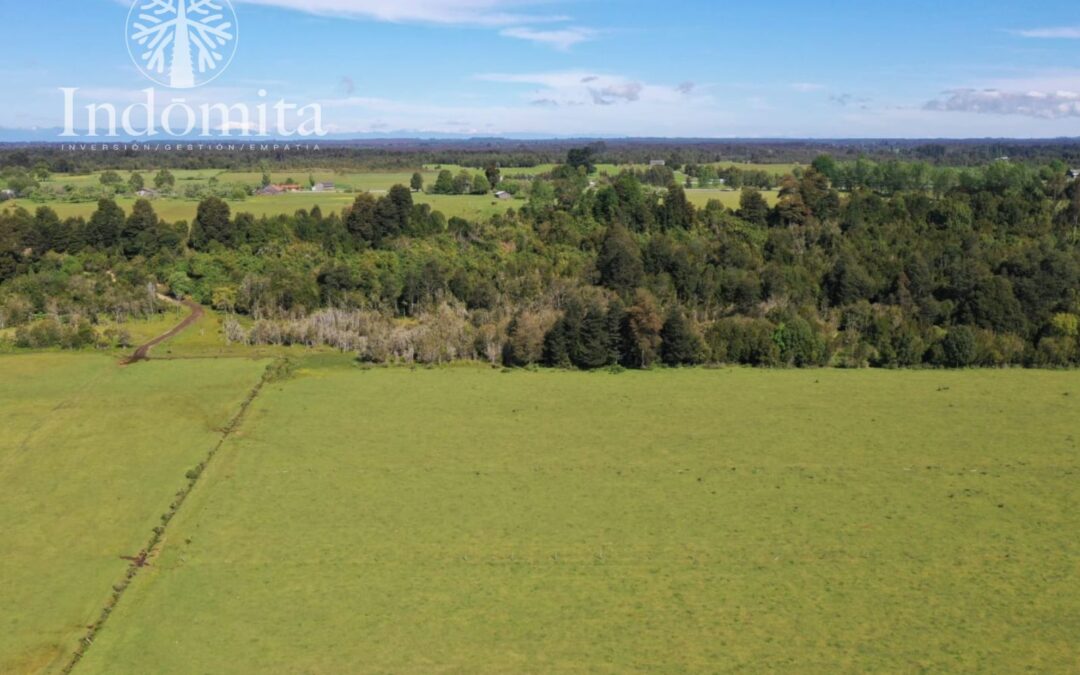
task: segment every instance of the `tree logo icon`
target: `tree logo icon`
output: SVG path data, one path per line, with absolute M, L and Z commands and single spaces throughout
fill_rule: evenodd
M 187 89 L 206 84 L 215 79 L 227 68 L 235 54 L 239 34 L 236 14 L 229 0 L 134 0 L 128 18 L 126 29 L 126 41 L 131 59 L 142 73 L 158 84 L 177 89 Z

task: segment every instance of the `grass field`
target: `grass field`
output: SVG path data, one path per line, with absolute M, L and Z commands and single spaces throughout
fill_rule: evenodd
M 246 212 L 257 216 L 290 215 L 301 209 L 310 210 L 317 205 L 326 213 L 339 212 L 353 203 L 355 196 L 344 190 L 382 192 L 397 184 L 408 185 L 413 172 L 357 172 L 318 170 L 273 173 L 273 180 L 285 182 L 289 177 L 306 186 L 311 177 L 318 182 L 334 180 L 340 191 L 335 193 L 316 193 L 306 192 L 273 196 L 254 196 L 246 199 L 228 201 L 234 212 Z M 522 200 L 500 201 L 491 196 L 414 194 L 414 201 L 428 204 L 448 217 L 461 217 L 469 219 L 485 219 L 523 205 Z M 178 170 L 173 172 L 177 180 L 177 191 L 190 186 L 204 185 L 213 177 L 222 185 L 239 184 L 251 187 L 261 184 L 262 173 L 252 172 L 231 172 L 215 170 Z M 32 211 L 43 205 L 53 208 L 61 218 L 80 217 L 88 218 L 97 208 L 96 201 L 71 202 L 51 200 L 39 202 L 24 199 L 5 202 L 0 208 L 14 208 L 20 206 Z M 195 216 L 199 200 L 163 196 L 152 201 L 159 216 L 168 221 L 191 221 Z M 688 189 L 688 197 L 697 207 L 703 207 L 713 198 L 730 208 L 737 208 L 740 192 L 720 189 Z M 98 173 L 72 176 L 56 176 L 43 184 L 54 188 L 65 187 L 82 188 L 100 186 Z M 543 165 L 531 168 L 507 168 L 503 172 L 508 179 L 521 178 L 551 171 L 556 165 Z M 422 170 L 427 185 L 433 185 L 440 169 L 427 165 Z M 611 165 L 598 165 L 598 172 L 614 175 L 626 167 Z M 756 168 L 773 167 L 779 172 L 788 172 L 796 165 L 741 165 Z M 136 199 L 120 197 L 115 201 L 129 213 Z M 775 203 L 777 196 L 775 191 L 764 193 L 770 203 Z M 439 165 L 454 172 L 462 170 L 461 166 Z M 685 181 L 685 175 L 676 174 L 680 185 Z M 144 172 L 144 178 L 152 179 L 152 172 Z M 126 181 L 128 173 L 121 171 L 121 177 Z
M 341 211 L 352 204 L 356 195 L 342 193 L 320 194 L 307 192 L 270 196 L 256 196 L 240 201 L 229 201 L 234 213 L 244 212 L 251 213 L 257 217 L 292 214 L 301 209 L 309 210 L 318 205 L 325 214 Z M 489 196 L 458 196 L 415 194 L 414 201 L 428 204 L 448 217 L 461 217 L 469 219 L 483 219 L 521 206 L 526 202 L 518 200 L 501 201 Z M 26 200 L 15 200 L 5 203 L 1 208 L 24 207 L 32 212 L 40 206 L 46 205 L 55 210 L 61 218 L 81 216 L 88 219 L 97 207 L 96 202 L 50 202 L 43 204 Z M 193 220 L 199 203 L 194 200 L 160 198 L 152 201 L 157 214 L 168 221 Z M 727 208 L 737 208 L 741 192 L 721 189 L 693 189 L 687 191 L 687 197 L 701 209 L 712 199 L 720 200 Z M 131 198 L 117 198 L 117 203 L 129 213 L 135 200 Z M 776 191 L 767 191 L 762 193 L 772 205 L 778 200 Z
M 220 436 L 219 429 L 235 414 L 243 398 L 258 380 L 266 364 L 244 359 L 209 362 L 161 362 L 149 367 L 119 368 L 115 359 L 98 355 L 39 354 L 0 357 L 0 529 L 3 533 L 0 566 L 0 673 L 56 672 L 66 664 L 88 624 L 95 622 L 114 585 L 120 582 L 129 563 L 119 557 L 139 553 L 176 492 L 186 484 L 185 473 L 204 458 Z
M 318 193 L 304 192 L 271 196 L 254 196 L 240 201 L 230 200 L 229 204 L 234 213 L 247 212 L 259 217 L 286 214 L 290 215 L 301 209 L 309 210 L 318 205 L 325 214 L 339 212 L 353 203 L 357 195 L 341 193 Z M 470 195 L 458 196 L 414 194 L 414 202 L 430 204 L 433 209 L 442 211 L 445 216 L 478 219 L 505 212 L 509 208 L 518 208 L 525 202 L 517 201 L 500 201 L 491 196 L 480 196 Z M 52 201 L 41 203 L 23 199 L 5 202 L 0 208 L 14 208 L 21 206 L 32 212 L 40 206 L 49 206 L 62 218 L 82 216 L 87 219 L 97 208 L 97 202 L 72 202 Z M 175 198 L 159 198 L 152 201 L 154 209 L 161 218 L 172 222 L 184 220 L 190 222 L 195 216 L 199 201 Z M 135 198 L 116 198 L 117 204 L 130 214 Z
M 738 209 L 742 191 L 719 189 L 688 189 L 686 194 L 690 202 L 699 208 L 704 208 L 711 200 L 718 200 L 726 207 L 730 209 Z M 779 197 L 778 191 L 762 191 L 762 195 L 770 205 L 775 205 Z
M 1080 539 L 1078 433 L 1080 373 L 1007 371 L 946 372 L 697 370 L 610 374 L 501 372 L 478 368 L 361 370 L 339 355 L 310 358 L 294 379 L 268 385 L 169 527 L 162 555 L 140 573 L 76 673 L 605 672 L 715 672 L 719 671 L 884 672 L 1075 672 L 1080 665 Z M 184 375 L 174 363 L 151 362 L 124 376 L 157 382 Z M 145 530 L 160 507 L 131 504 L 123 510 Z M 89 510 L 114 509 L 115 484 L 110 487 Z M 250 380 L 250 368 L 231 376 L 202 361 L 210 377 Z M 34 513 L 38 528 L 52 536 L 54 513 Z M 166 404 L 174 414 L 206 404 L 185 399 Z M 4 562 L 29 579 L 30 559 Z M 94 577 L 84 584 L 105 594 L 108 581 Z M 22 490 L 35 498 L 45 487 L 34 481 Z

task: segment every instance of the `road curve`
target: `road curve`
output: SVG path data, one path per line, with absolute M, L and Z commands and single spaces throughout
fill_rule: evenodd
M 123 362 L 125 366 L 149 359 L 151 349 L 163 342 L 179 334 L 201 318 L 205 312 L 204 308 L 196 302 L 186 299 L 179 302 L 190 310 L 190 314 L 176 326 L 169 331 L 138 347 L 132 355 Z

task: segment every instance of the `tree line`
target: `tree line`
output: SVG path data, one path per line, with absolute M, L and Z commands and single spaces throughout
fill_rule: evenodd
M 591 368 L 734 363 L 761 366 L 824 366 L 863 367 L 1070 366 L 1080 362 L 1080 184 L 1069 179 L 1060 162 L 1034 166 L 1001 162 L 953 173 L 948 181 L 923 180 L 920 162 L 873 163 L 861 174 L 855 165 L 820 156 L 807 169 L 781 179 L 775 203 L 753 188 L 744 188 L 734 209 L 715 200 L 697 209 L 680 185 L 652 186 L 639 171 L 598 177 L 580 153 L 548 175 L 537 177 L 526 187 L 528 199 L 485 221 L 450 218 L 413 200 L 413 188 L 398 185 L 381 197 L 363 193 L 342 213 L 305 212 L 258 219 L 215 197 L 202 200 L 192 223 L 163 223 L 148 201 L 137 201 L 130 214 L 105 198 L 90 217 L 60 219 L 50 208 L 0 210 L 0 327 L 17 327 L 25 333 L 44 320 L 61 327 L 159 311 L 147 294 L 151 285 L 214 307 L 230 316 L 228 338 L 237 341 L 335 345 L 374 360 L 484 359 L 509 365 Z M 919 176 L 892 184 L 874 176 Z

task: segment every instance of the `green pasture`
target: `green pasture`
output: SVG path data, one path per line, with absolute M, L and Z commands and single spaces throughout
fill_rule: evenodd
M 739 209 L 741 190 L 715 189 L 695 189 L 686 190 L 687 199 L 698 208 L 704 208 L 711 200 L 718 200 L 728 209 Z M 778 191 L 762 191 L 762 195 L 770 205 L 775 205 L 779 197 Z
M 321 193 L 302 192 L 270 196 L 255 196 L 242 200 L 229 200 L 233 213 L 247 212 L 259 217 L 285 214 L 290 215 L 301 209 L 310 210 L 318 205 L 325 214 L 341 211 L 353 203 L 356 195 L 344 193 Z M 414 202 L 428 204 L 448 217 L 460 217 L 468 219 L 481 219 L 505 212 L 508 208 L 518 208 L 525 203 L 521 200 L 501 201 L 489 195 L 450 195 L 414 194 Z M 4 204 L 2 208 L 13 208 L 20 206 L 33 212 L 40 206 L 50 206 L 61 218 L 80 217 L 89 218 L 97 207 L 96 202 L 74 202 L 52 201 L 41 203 L 28 200 L 14 200 Z M 199 201 L 174 198 L 159 198 L 151 201 L 159 216 L 168 221 L 192 220 L 196 213 Z M 712 199 L 720 200 L 727 208 L 738 208 L 740 192 L 721 189 L 693 189 L 687 191 L 688 199 L 698 207 L 703 207 Z M 115 201 L 129 213 L 136 199 L 120 197 Z M 777 200 L 776 191 L 765 191 L 764 195 L 771 204 Z
M 306 188 L 313 177 L 316 182 L 334 182 L 338 191 L 330 193 L 304 192 L 271 196 L 254 196 L 240 200 L 228 200 L 234 212 L 247 212 L 257 216 L 290 215 L 301 209 L 309 210 L 318 205 L 324 213 L 339 212 L 352 204 L 356 192 L 383 192 L 396 185 L 409 185 L 413 171 L 379 172 L 313 170 L 271 173 L 272 181 L 284 182 L 291 178 Z M 449 217 L 484 219 L 522 205 L 521 200 L 501 201 L 490 195 L 439 195 L 418 193 L 413 195 L 416 202 L 429 204 Z M 189 186 L 203 186 L 213 177 L 222 185 L 260 186 L 262 172 L 233 172 L 207 169 L 173 171 L 178 192 Z M 40 206 L 50 206 L 61 218 L 90 216 L 97 207 L 96 200 L 76 202 L 52 199 L 44 201 L 22 199 L 5 202 L 0 208 L 24 207 L 32 212 Z M 176 196 L 153 199 L 155 211 L 167 221 L 193 220 L 199 201 Z M 704 207 L 710 199 L 717 199 L 730 208 L 738 207 L 739 192 L 721 189 L 688 189 L 688 196 L 696 206 Z M 81 175 L 57 175 L 42 184 L 47 187 L 91 188 L 100 186 L 99 173 Z M 517 180 L 552 171 L 554 164 L 528 168 L 504 168 L 503 174 L 506 179 Z M 422 168 L 426 187 L 433 185 L 441 168 L 456 173 L 464 168 L 457 165 L 429 165 Z M 614 175 L 629 166 L 598 165 L 600 174 Z M 129 213 L 135 201 L 134 197 L 119 196 L 116 202 Z M 148 187 L 152 187 L 153 172 L 142 172 Z M 776 170 L 788 171 L 796 165 L 759 165 L 763 167 L 783 167 Z M 776 192 L 766 192 L 770 204 L 775 202 Z M 675 175 L 680 184 L 686 180 L 682 173 Z M 130 171 L 119 174 L 126 182 Z M 476 173 L 477 169 L 464 169 Z
M 994 371 L 689 370 L 623 373 L 507 372 L 471 367 L 419 370 L 358 368 L 345 357 L 321 356 L 303 363 L 293 379 L 266 386 L 239 432 L 227 442 L 169 529 L 162 555 L 138 576 L 77 673 L 602 672 L 1076 672 L 1080 655 L 1080 537 L 1078 434 L 1080 375 L 1074 372 Z M 152 361 L 143 376 L 155 380 L 179 373 Z M 54 514 L 42 513 L 36 528 L 52 534 Z M 193 402 L 178 401 L 167 408 L 185 414 Z
M 276 171 L 271 172 L 271 179 L 276 183 L 285 183 L 290 177 L 306 189 L 310 184 L 312 177 L 316 183 L 334 182 L 336 190 L 345 191 L 386 191 L 396 185 L 409 186 L 414 171 L 388 172 L 367 172 L 318 170 Z M 216 177 L 221 184 L 239 184 L 252 187 L 259 187 L 262 183 L 262 172 L 223 172 Z M 421 171 L 426 184 L 433 184 L 437 177 L 437 172 Z
M 310 210 L 316 206 L 320 207 L 324 214 L 341 211 L 352 204 L 356 194 L 300 192 L 270 196 L 260 195 L 241 200 L 227 200 L 234 213 L 247 212 L 259 217 L 263 216 L 290 215 L 301 209 Z M 481 219 L 523 205 L 521 201 L 501 201 L 490 195 L 442 195 L 414 194 L 414 202 L 430 204 L 433 209 L 441 211 L 448 217 L 460 217 L 470 219 Z M 60 218 L 79 217 L 89 218 L 97 208 L 97 202 L 81 202 L 13 200 L 3 204 L 0 208 L 15 208 L 20 206 L 32 212 L 41 206 L 47 206 L 55 210 Z M 151 200 L 155 210 L 160 217 L 168 221 L 193 220 L 197 211 L 199 201 L 176 198 L 159 198 Z M 135 198 L 121 197 L 116 199 L 117 204 L 130 214 Z
M 146 543 L 178 490 L 186 485 L 185 473 L 203 460 L 220 437 L 220 431 L 261 376 L 266 363 L 250 360 L 153 362 L 153 366 L 120 367 L 116 359 L 106 355 L 46 353 L 0 356 L 0 530 L 3 534 L 0 563 L 0 673 L 58 672 L 65 664 L 130 564 L 120 556 L 135 556 Z
M 101 187 L 100 177 L 102 172 L 95 172 L 86 174 L 53 174 L 50 179 L 42 182 L 42 186 L 57 188 L 65 187 L 82 188 L 94 188 Z M 206 184 L 210 178 L 221 175 L 222 171 L 218 169 L 186 170 L 170 170 L 176 180 L 176 189 L 183 189 L 186 185 L 198 184 Z M 154 188 L 154 178 L 158 172 L 153 170 L 135 172 L 141 174 L 147 188 Z M 125 170 L 115 171 L 125 183 L 133 172 Z

